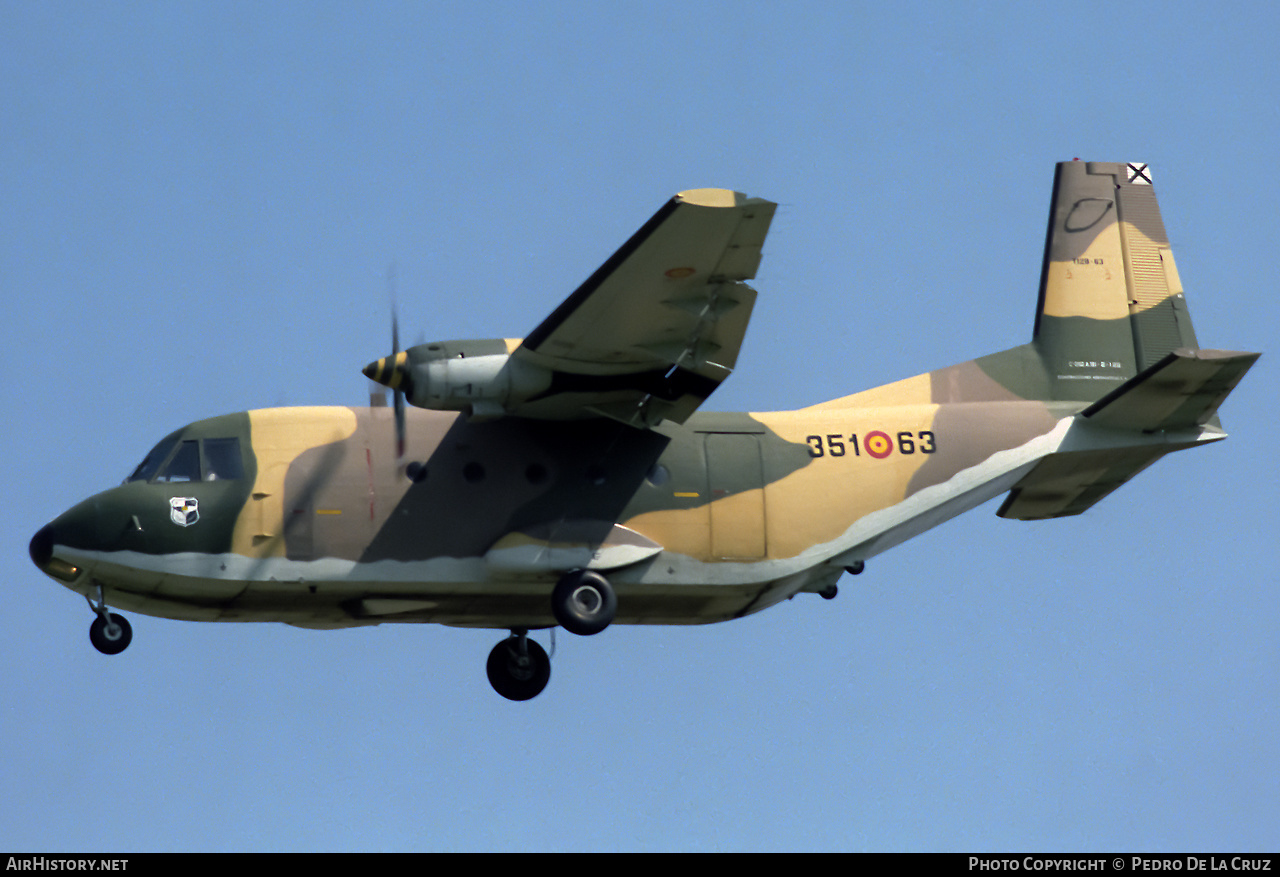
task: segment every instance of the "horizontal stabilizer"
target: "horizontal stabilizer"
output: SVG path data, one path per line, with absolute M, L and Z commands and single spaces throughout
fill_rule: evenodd
M 997 513 L 999 517 L 1023 520 L 1035 520 L 1076 515 L 1086 510 L 1150 465 L 1171 449 L 1166 447 L 1141 446 L 1120 451 L 1111 449 L 1050 455 L 1043 460 L 1013 488 Z
M 1180 348 L 1170 352 L 1157 362 L 1081 412 L 1091 423 L 1102 427 L 1150 432 L 1192 428 L 1206 423 L 1261 354 L 1256 353 Z
M 1229 393 L 1258 358 L 1257 353 L 1178 348 L 1081 412 L 1085 424 L 1139 433 L 1168 433 L 1161 443 L 1054 453 L 1043 460 L 1016 484 L 997 514 L 1006 518 L 1033 520 L 1080 514 L 1167 453 L 1226 436 L 1214 423 L 1206 426 Z

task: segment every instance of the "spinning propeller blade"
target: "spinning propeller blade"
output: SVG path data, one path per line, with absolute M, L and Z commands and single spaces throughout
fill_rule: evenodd
M 374 383 L 390 388 L 394 394 L 394 413 L 396 436 L 396 460 L 403 459 L 406 445 L 405 400 L 404 382 L 407 375 L 399 341 L 398 317 L 395 292 L 396 282 L 396 266 L 393 262 L 389 267 L 387 275 L 391 314 L 392 354 L 367 365 L 362 372 Z
M 393 403 L 396 434 L 396 446 L 397 460 L 403 459 L 405 452 L 405 436 L 406 432 L 405 419 L 405 395 L 402 387 L 397 387 L 394 391 Z M 393 298 L 392 321 L 393 354 L 397 356 L 400 352 L 398 334 L 398 319 Z

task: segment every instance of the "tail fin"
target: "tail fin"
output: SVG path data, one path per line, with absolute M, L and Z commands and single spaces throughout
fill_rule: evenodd
M 1046 368 L 1050 399 L 1095 401 L 1157 363 L 1176 348 L 1199 349 L 1146 164 L 1072 161 L 1057 164 L 1032 345 Z
M 1072 162 L 1057 165 L 1033 341 L 990 359 L 1007 371 L 1028 359 L 1043 368 L 1045 400 L 1086 402 L 1078 421 L 1087 430 L 1095 426 L 1122 438 L 1099 440 L 1097 435 L 1045 457 L 1015 485 L 997 513 L 1005 518 L 1040 519 L 1080 514 L 1166 453 L 1225 438 L 1215 411 L 1260 355 L 1255 353 L 1199 349 L 1146 165 Z

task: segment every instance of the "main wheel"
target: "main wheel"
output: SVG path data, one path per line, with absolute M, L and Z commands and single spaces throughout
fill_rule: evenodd
M 125 617 L 112 613 L 108 613 L 108 619 L 99 616 L 92 622 L 89 635 L 92 643 L 97 650 L 104 654 L 111 655 L 118 654 L 127 648 L 131 641 L 132 635 L 131 626 Z
M 547 685 L 550 675 L 550 661 L 545 651 L 538 643 L 526 637 L 512 636 L 497 644 L 490 653 L 486 668 L 489 681 L 497 693 L 512 701 L 524 701 L 537 696 Z
M 613 588 L 603 575 L 589 570 L 578 570 L 567 574 L 559 581 L 552 594 L 552 607 L 555 618 L 566 630 L 579 635 L 592 635 L 604 630 L 613 620 L 616 614 L 617 600 Z

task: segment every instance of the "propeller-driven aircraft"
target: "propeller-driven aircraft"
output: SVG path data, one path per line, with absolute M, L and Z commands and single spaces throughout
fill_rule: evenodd
M 417 621 L 509 630 L 488 656 L 487 674 L 496 692 L 512 700 L 532 699 L 548 684 L 551 661 L 529 632 L 558 625 L 578 635 L 598 634 L 612 624 L 698 624 L 741 618 L 804 592 L 834 597 L 838 578 L 891 547 L 1003 493 L 998 516 L 1026 520 L 1080 514 L 1161 456 L 1226 437 L 1215 412 L 1260 354 L 1199 348 L 1146 165 L 1074 161 L 1057 165 L 1033 336 L 1021 346 L 803 409 L 768 413 L 706 413 L 698 408 L 733 370 L 757 294 L 751 286 L 776 205 L 727 190 L 703 189 L 679 193 L 524 339 L 445 341 L 398 349 L 365 367 L 365 374 L 394 391 L 395 406 L 280 408 L 225 415 L 187 425 L 159 441 L 123 484 L 81 502 L 35 533 L 29 551 L 37 567 L 87 600 L 95 616 L 89 639 L 104 654 L 120 653 L 133 637 L 127 620 L 107 607 L 191 621 L 274 621 L 316 629 Z

